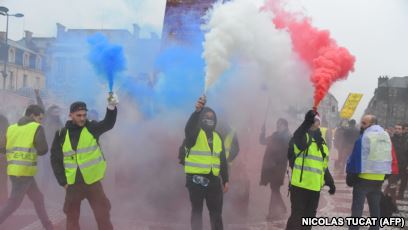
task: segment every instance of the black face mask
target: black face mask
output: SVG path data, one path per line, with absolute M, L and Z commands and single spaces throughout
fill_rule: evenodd
M 209 119 L 205 118 L 201 120 L 201 127 L 206 131 L 213 131 L 215 128 L 215 121 L 211 119 Z

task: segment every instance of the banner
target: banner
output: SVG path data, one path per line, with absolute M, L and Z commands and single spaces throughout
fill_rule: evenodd
M 363 94 L 355 93 L 350 93 L 347 98 L 340 113 L 340 117 L 344 119 L 350 119 L 353 115 L 357 107 L 363 96 Z

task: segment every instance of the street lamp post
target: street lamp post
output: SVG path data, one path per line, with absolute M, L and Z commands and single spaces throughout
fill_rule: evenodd
M 5 45 L 4 52 L 5 50 L 4 59 L 4 65 L 2 74 L 3 78 L 3 88 L 5 91 L 6 87 L 7 70 L 8 54 L 8 33 L 9 17 L 11 16 L 20 18 L 25 16 L 21 13 L 11 14 L 8 13 L 9 9 L 5 7 L 1 6 L 0 7 L 0 15 L 6 16 L 6 28 L 5 41 Z

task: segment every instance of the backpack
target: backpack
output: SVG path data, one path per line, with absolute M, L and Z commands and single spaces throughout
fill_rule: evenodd
M 385 195 L 384 193 L 381 194 L 380 209 L 380 216 L 383 217 L 391 217 L 393 213 L 398 212 L 398 210 L 396 206 L 393 202 L 391 197 L 389 195 Z

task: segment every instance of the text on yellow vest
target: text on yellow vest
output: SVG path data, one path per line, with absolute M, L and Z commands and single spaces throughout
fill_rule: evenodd
M 6 136 L 7 140 L 6 147 L 7 162 L 8 162 L 7 170 L 7 174 L 11 176 L 35 176 L 37 172 L 37 152 L 34 146 L 34 141 L 35 135 L 40 124 L 36 122 L 31 122 L 24 125 L 12 124 L 7 130 Z

